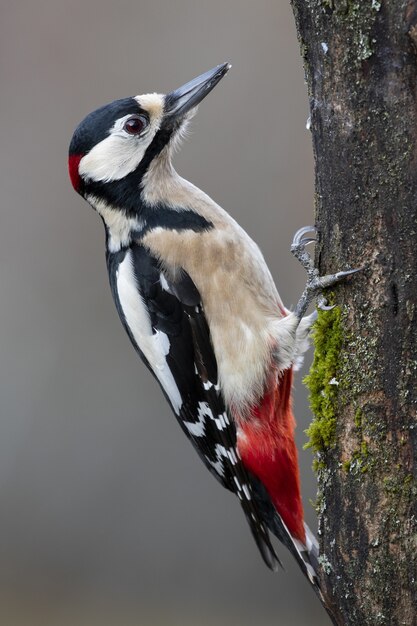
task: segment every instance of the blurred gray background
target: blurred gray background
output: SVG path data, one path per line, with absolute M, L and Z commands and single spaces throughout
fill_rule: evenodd
M 287 306 L 294 306 L 304 286 L 304 274 L 288 250 L 294 231 L 313 220 L 313 168 L 310 137 L 304 126 L 308 115 L 307 96 L 289 1 L 257 0 L 112 0 L 17 0 L 0 8 L 1 133 L 0 358 L 0 625 L 8 626 L 253 625 L 261 626 L 323 624 L 329 623 L 310 587 L 283 548 L 278 548 L 287 571 L 272 575 L 262 563 L 236 500 L 213 480 L 183 436 L 153 380 L 137 358 L 119 322 L 108 287 L 104 256 L 104 232 L 99 218 L 71 188 L 67 173 L 67 148 L 74 128 L 89 111 L 113 99 L 152 91 L 167 92 L 222 61 L 232 61 L 233 70 L 200 107 L 190 137 L 175 161 L 179 172 L 210 194 L 241 223 L 261 246 Z M 306 517 L 314 529 L 316 525 L 311 499 L 316 495 L 310 452 L 301 450 L 310 418 L 300 374 L 294 389 Z

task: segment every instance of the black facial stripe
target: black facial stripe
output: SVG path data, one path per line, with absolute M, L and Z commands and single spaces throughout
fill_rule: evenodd
M 213 228 L 213 224 L 197 213 L 191 210 L 178 210 L 162 205 L 150 206 L 142 204 L 141 209 L 138 215 L 144 223 L 144 227 L 137 234 L 138 237 L 142 237 L 151 230 L 158 227 L 171 230 L 191 230 L 195 232 L 201 232 Z
M 202 216 L 191 210 L 185 210 L 172 208 L 159 205 L 151 207 L 143 203 L 135 214 L 141 221 L 141 225 L 140 229 L 131 231 L 131 239 L 140 240 L 150 231 L 159 227 L 168 230 L 175 230 L 180 231 L 187 230 L 191 230 L 197 233 L 210 230 L 214 227 L 213 223 L 207 220 Z M 107 246 L 111 236 L 104 219 L 102 219 L 105 228 Z M 120 249 L 124 251 L 131 245 L 127 244 Z M 117 211 L 117 209 L 112 210 Z
M 148 147 L 138 169 L 141 174 L 141 178 L 143 177 L 152 161 L 162 150 L 169 142 L 175 129 L 172 125 L 167 125 L 164 119 L 161 128 L 156 133 L 151 143 Z
M 132 97 L 114 101 L 99 108 L 88 115 L 79 125 L 75 131 L 69 149 L 69 154 L 86 154 L 96 145 L 101 141 L 107 137 L 116 120 L 130 114 L 147 113 L 139 105 L 137 101 Z

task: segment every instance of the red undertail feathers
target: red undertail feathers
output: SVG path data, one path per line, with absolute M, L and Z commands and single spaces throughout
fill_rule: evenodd
M 264 395 L 258 405 L 252 408 L 250 419 L 240 421 L 238 447 L 244 465 L 263 483 L 276 509 L 293 537 L 305 544 L 306 538 L 303 517 L 303 508 L 301 498 L 298 459 L 294 438 L 295 421 L 292 411 L 291 402 L 292 370 L 290 369 L 279 375 L 274 369 Z

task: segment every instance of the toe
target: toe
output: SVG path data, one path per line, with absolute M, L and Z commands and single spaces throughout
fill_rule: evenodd
M 316 232 L 316 230 L 314 226 L 306 226 L 301 228 L 295 233 L 292 244 L 294 246 L 298 246 L 302 242 L 303 238 L 307 233 Z

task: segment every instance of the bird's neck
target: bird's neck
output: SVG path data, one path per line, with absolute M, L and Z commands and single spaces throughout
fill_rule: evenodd
M 192 214 L 213 225 L 225 227 L 232 225 L 234 229 L 239 228 L 235 221 L 208 195 L 190 182 L 180 176 L 173 167 L 171 160 L 171 150 L 164 152 L 151 164 L 143 178 L 142 185 L 142 197 L 146 207 L 165 207 L 175 212 L 182 222 L 185 214 Z
M 159 156 L 150 165 L 142 180 L 141 186 L 142 190 L 142 199 L 147 207 L 156 207 L 160 206 L 169 207 L 177 212 L 186 211 L 193 211 L 206 217 L 206 208 L 210 206 L 212 210 L 217 205 L 201 190 L 188 181 L 181 177 L 174 168 L 171 160 L 172 154 L 172 148 L 163 150 Z
M 143 229 L 144 223 L 139 215 L 129 215 L 121 208 L 111 204 L 104 198 L 93 196 L 87 196 L 88 201 L 102 218 L 106 232 L 107 247 L 109 252 L 115 253 L 127 247 L 131 244 L 133 234 Z
M 144 233 L 155 227 L 162 227 L 180 230 L 190 229 L 194 231 L 204 230 L 212 227 L 212 219 L 218 211 L 222 211 L 210 198 L 199 189 L 178 175 L 171 162 L 170 153 L 163 153 L 154 160 L 139 181 L 134 175 L 121 180 L 104 185 L 100 192 L 87 194 L 86 198 L 102 218 L 106 229 L 108 250 L 112 253 L 129 246 L 134 239 L 140 239 Z

